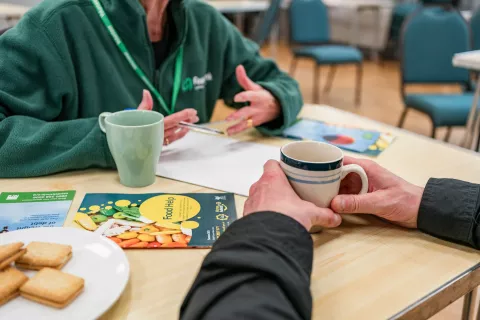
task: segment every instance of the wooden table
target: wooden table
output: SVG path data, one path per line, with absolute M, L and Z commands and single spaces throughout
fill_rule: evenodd
M 429 317 L 476 287 L 480 282 L 480 256 L 477 251 L 428 236 L 417 231 L 403 229 L 368 216 L 346 217 L 341 227 L 314 236 L 315 252 L 311 287 L 314 300 L 313 319 L 384 319 L 389 318 L 420 319 Z M 131 267 L 131 279 L 122 297 L 102 319 L 177 319 L 180 305 L 208 250 L 184 250 L 126 251 Z M 363 118 L 356 115 L 325 106 L 306 106 L 302 112 L 303 116 L 339 123 L 354 124 L 374 129 L 388 130 L 400 138 L 376 160 L 381 164 L 412 183 L 424 185 L 430 177 L 450 177 L 480 183 L 480 157 L 475 153 Z M 141 189 L 131 189 L 121 186 L 114 171 L 89 170 L 82 172 L 67 173 L 43 178 L 0 180 L 0 191 L 40 191 L 76 189 L 77 193 L 65 225 L 71 225 L 73 217 L 86 192 L 115 192 L 134 193 L 163 192 L 180 193 L 213 191 L 201 187 L 161 178 L 152 186 Z M 253 131 L 242 138 L 280 146 L 287 140 L 261 137 Z M 236 196 L 237 210 L 241 215 L 245 198 Z
M 13 21 L 19 20 L 30 8 L 25 6 L 12 4 L 8 3 L 0 3 L 0 18 L 5 19 L 6 22 L 10 25 L 11 25 Z

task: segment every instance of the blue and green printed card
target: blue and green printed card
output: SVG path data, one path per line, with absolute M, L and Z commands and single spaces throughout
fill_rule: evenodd
M 361 153 L 369 153 L 369 148 L 377 142 L 381 136 L 381 133 L 377 131 L 354 128 L 329 124 L 324 122 L 307 119 L 299 119 L 295 124 L 285 130 L 282 134 L 286 137 L 296 139 L 303 139 L 329 143 L 346 150 Z
M 54 192 L 4 192 L 0 194 L 0 233 L 5 233 L 17 230 L 40 227 L 62 227 L 64 223 L 75 195 L 75 191 L 56 191 Z

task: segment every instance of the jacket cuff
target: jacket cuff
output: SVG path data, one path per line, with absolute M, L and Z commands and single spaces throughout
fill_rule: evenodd
M 116 164 L 112 155 L 109 148 L 107 139 L 106 134 L 102 131 L 101 130 L 98 124 L 96 129 L 99 131 L 99 138 L 100 140 L 98 145 L 101 145 L 103 152 L 104 155 L 106 168 L 110 168 L 114 169 L 116 168 Z
M 268 135 L 279 135 L 296 120 L 296 117 L 301 107 L 301 105 L 296 112 L 292 110 L 298 103 L 293 98 L 286 96 L 284 92 L 276 84 L 269 82 L 263 82 L 261 81 L 256 83 L 272 94 L 276 99 L 280 105 L 281 109 L 281 116 L 278 118 L 257 128 L 261 133 Z
M 311 237 L 307 230 L 299 223 L 294 219 L 282 214 L 274 212 L 257 212 L 240 219 L 233 223 L 214 245 L 212 251 L 221 250 L 223 246 L 228 246 L 230 242 L 238 240 L 239 238 L 253 242 L 259 245 L 274 248 L 289 256 L 300 264 L 303 270 L 310 276 L 312 271 L 313 249 L 313 242 Z
M 423 231 L 434 236 L 455 241 L 473 246 L 476 246 L 475 239 L 475 234 L 477 225 L 476 218 L 479 202 L 480 186 L 466 182 L 452 179 L 430 179 L 427 184 L 422 199 L 419 210 L 418 219 L 418 228 Z

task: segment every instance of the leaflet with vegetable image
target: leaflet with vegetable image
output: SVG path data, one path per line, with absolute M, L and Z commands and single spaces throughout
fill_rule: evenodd
M 4 192 L 0 194 L 0 233 L 4 233 L 24 229 L 40 227 L 62 227 L 64 223 L 75 195 L 75 191 L 57 191 L 55 192 L 16 192 L 10 193 Z
M 100 234 L 112 240 L 124 249 L 139 248 L 198 248 L 211 247 L 215 241 L 237 217 L 234 198 L 234 194 L 168 194 L 157 193 L 153 194 L 87 194 L 84 199 L 75 217 L 77 227 Z

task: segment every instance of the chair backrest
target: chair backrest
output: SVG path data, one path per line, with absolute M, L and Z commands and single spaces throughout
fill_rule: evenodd
M 470 27 L 472 34 L 472 48 L 475 50 L 480 50 L 480 9 L 477 9 L 473 14 L 470 20 Z
M 290 30 L 290 39 L 292 43 L 306 44 L 323 43 L 330 41 L 330 32 L 328 10 L 325 4 L 320 0 L 292 0 L 289 10 Z
M 262 21 L 257 30 L 254 40 L 259 46 L 262 46 L 270 34 L 274 25 L 277 22 L 283 0 L 272 0 L 269 7 L 263 16 Z
M 468 25 L 461 15 L 456 9 L 437 7 L 422 7 L 411 15 L 404 23 L 400 40 L 402 83 L 460 83 L 464 84 L 469 82 L 469 73 L 467 69 L 453 67 L 452 58 L 455 53 L 470 51 L 470 34 Z

